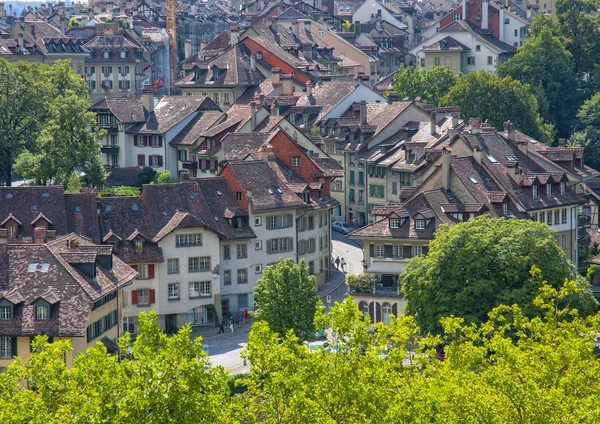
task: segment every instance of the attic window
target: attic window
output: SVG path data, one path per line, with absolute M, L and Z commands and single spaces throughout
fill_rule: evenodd
M 415 228 L 418 230 L 422 230 L 426 228 L 426 221 L 424 220 L 416 220 L 415 223 Z
M 44 321 L 48 320 L 48 309 L 50 309 L 46 306 L 36 306 L 35 311 L 36 311 L 35 318 L 36 321 Z
M 42 263 L 41 265 L 40 272 L 44 273 L 48 272 L 50 265 L 49 263 Z
M 268 193 L 271 195 L 275 194 L 274 193 L 274 192 L 271 188 L 267 188 Z
M 281 188 L 277 187 L 276 190 L 279 194 L 283 194 L 283 190 Z
M 219 217 L 215 216 L 214 217 L 215 222 L 219 222 Z
M 50 195 L 46 192 L 45 191 L 42 195 L 43 198 L 48 198 L 49 196 Z
M 478 180 L 476 179 L 472 176 L 470 176 L 469 179 L 473 184 L 478 184 Z
M 138 211 L 139 209 L 138 205 L 136 204 L 138 203 L 134 203 L 131 208 L 134 211 Z
M 242 192 L 238 191 L 237 193 L 236 191 L 236 200 L 242 200 Z
M 400 228 L 400 220 L 398 219 L 390 219 L 389 224 L 391 229 L 396 229 Z
M 168 215 L 167 211 L 165 210 L 162 211 L 163 215 L 163 216 L 167 217 Z
M 547 197 L 551 197 L 552 195 L 552 188 L 551 184 L 546 184 L 546 195 Z
M 532 195 L 533 199 L 537 199 L 537 186 L 532 186 Z
M 109 212 L 110 210 L 111 212 L 111 205 L 106 205 L 105 207 L 105 211 Z
M 103 58 L 105 59 L 109 59 L 110 57 L 110 52 L 108 51 L 104 51 L 103 54 Z
M 560 185 L 560 194 L 563 195 L 565 194 L 565 190 L 566 186 L 565 182 L 561 182 Z
M 38 206 L 37 205 L 33 205 L 32 208 L 32 210 L 37 211 L 38 210 Z
M 28 266 L 27 272 L 30 273 L 34 273 L 36 271 L 38 264 L 39 263 L 30 263 Z
M 486 156 L 488 160 L 492 163 L 498 163 L 498 162 L 493 156 L 489 155 Z
M 222 192 L 217 190 L 216 193 L 218 196 L 222 196 Z
M 503 203 L 503 213 L 504 215 L 508 215 L 508 203 Z
M 125 59 L 127 55 L 127 52 L 125 51 L 121 51 L 120 54 L 121 59 Z
M 144 252 L 144 241 L 142 240 L 136 240 L 135 243 L 135 253 L 139 255 L 143 254 Z

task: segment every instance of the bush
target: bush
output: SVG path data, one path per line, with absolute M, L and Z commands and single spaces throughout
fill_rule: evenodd
M 153 182 L 156 177 L 156 171 L 150 167 L 144 167 L 138 174 L 136 178 L 136 185 L 137 187 L 141 187 L 145 184 L 149 184 Z
M 373 283 L 373 279 L 367 274 L 363 274 L 359 275 L 349 274 L 346 278 L 346 283 L 349 287 L 361 289 L 365 290 L 371 288 Z
M 99 193 L 99 197 L 118 196 L 124 197 L 131 196 L 140 196 L 141 191 L 138 187 L 124 186 L 117 186 L 113 187 L 108 187 L 103 190 Z

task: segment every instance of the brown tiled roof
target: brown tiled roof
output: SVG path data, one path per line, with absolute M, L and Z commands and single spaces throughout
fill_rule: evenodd
M 355 87 L 354 82 L 339 82 L 319 81 L 312 89 L 312 95 L 308 96 L 305 94 L 299 98 L 296 104 L 298 106 L 320 106 L 321 109 L 317 120 L 321 120 L 341 101 L 354 91 Z
M 94 253 L 95 245 L 87 239 L 73 233 L 46 244 L 10 244 L 0 247 L 0 298 L 4 298 L 17 305 L 13 319 L 0 325 L 0 335 L 13 336 L 21 336 L 45 334 L 50 336 L 85 337 L 93 302 L 110 293 L 130 283 L 138 275 L 135 271 L 116 257 L 112 256 L 112 269 L 108 270 L 97 262 L 91 262 L 90 257 L 104 254 L 105 250 L 101 249 Z M 48 321 L 35 321 L 35 308 L 33 303 L 40 298 L 52 304 Z M 76 268 L 77 263 L 82 264 L 95 263 L 96 278 L 92 279 Z M 77 240 L 79 246 L 66 251 L 67 240 Z
M 125 98 L 117 98 L 113 99 L 103 98 L 97 101 L 89 110 L 99 113 L 102 112 L 111 112 L 120 122 L 125 124 L 145 122 L 146 120 L 146 114 L 141 97 L 127 97 Z
M 273 135 L 268 133 L 263 133 L 253 132 L 251 133 L 229 133 L 223 138 L 221 142 L 223 153 L 222 161 L 243 160 L 247 155 L 258 151 L 262 145 L 266 143 Z
M 204 136 L 209 137 L 213 137 L 226 130 L 234 131 L 242 126 L 251 119 L 251 107 L 248 105 L 239 105 L 235 104 L 226 112 L 227 116 L 226 120 L 210 128 L 205 132 Z
M 208 227 L 208 225 L 192 215 L 188 213 L 177 211 L 173 216 L 169 222 L 160 230 L 152 240 L 154 243 L 158 243 L 162 239 L 176 229 L 181 228 L 198 228 L 202 227 L 204 228 Z
M 342 166 L 335 159 L 331 158 L 321 157 L 313 158 L 313 162 L 315 162 L 324 173 L 325 177 L 344 177 L 344 171 Z
M 68 233 L 76 233 L 84 236 L 96 243 L 100 243 L 100 234 L 97 217 L 97 194 L 93 192 L 70 193 L 65 193 L 65 203 L 67 226 Z
M 179 132 L 169 143 L 171 145 L 175 145 L 192 146 L 198 139 L 202 137 L 209 128 L 222 120 L 226 116 L 225 113 L 218 111 L 207 111 L 201 113 L 190 121 L 190 123 Z

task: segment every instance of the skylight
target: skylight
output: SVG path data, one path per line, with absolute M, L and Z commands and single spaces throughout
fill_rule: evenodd
M 46 273 L 47 272 L 48 272 L 50 264 L 48 263 L 42 263 L 41 266 L 40 272 Z
M 34 273 L 36 271 L 38 264 L 39 263 L 30 263 L 28 266 L 27 272 L 30 273 Z
M 13 198 L 13 194 L 12 193 L 8 193 L 6 196 L 6 198 L 10 199 Z
M 214 217 L 215 222 L 219 222 L 219 217 L 215 216 Z
M 107 212 L 110 211 L 111 211 L 111 205 L 107 205 L 106 204 L 105 209 Z
M 165 210 L 162 211 L 163 215 L 163 216 L 167 217 L 168 215 L 167 211 Z
M 218 196 L 222 196 L 222 192 L 218 190 L 217 189 L 216 193 Z
M 271 188 L 267 188 L 268 193 L 271 195 L 275 194 L 274 193 L 274 192 Z
M 81 211 L 81 210 L 80 206 L 76 206 L 75 208 L 75 212 L 78 213 L 82 212 Z
M 477 178 L 476 180 L 473 176 L 470 176 L 469 179 L 472 183 L 477 184 L 478 184 Z
M 138 211 L 139 209 L 137 202 L 136 204 L 135 202 L 132 206 L 132 210 L 134 211 Z
M 42 195 L 42 197 L 47 198 L 49 197 L 49 194 L 46 192 L 45 191 Z
M 283 190 L 281 188 L 277 187 L 276 189 L 278 193 L 283 194 Z
M 506 157 L 507 159 L 507 160 L 516 162 L 517 161 L 519 160 L 514 156 L 511 155 Z
M 489 161 L 493 163 L 498 163 L 498 162 L 493 156 L 489 155 L 486 156 Z
M 38 206 L 37 205 L 33 205 L 32 208 L 35 212 L 36 211 L 38 210 Z
M 195 198 L 196 197 L 192 194 L 190 194 L 189 198 L 191 199 L 189 200 L 194 200 Z

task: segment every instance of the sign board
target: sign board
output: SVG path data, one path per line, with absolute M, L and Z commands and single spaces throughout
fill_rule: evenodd
M 332 303 L 331 295 L 327 295 L 326 299 L 328 304 Z

